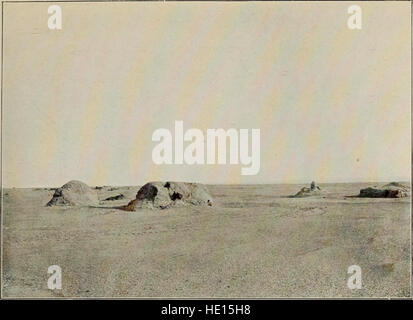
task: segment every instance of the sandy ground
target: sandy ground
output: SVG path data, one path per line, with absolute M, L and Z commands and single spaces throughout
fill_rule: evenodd
M 8 297 L 259 297 L 342 297 L 346 296 L 397 297 L 410 296 L 410 199 L 372 199 L 344 198 L 358 193 L 360 188 L 376 184 L 330 184 L 320 186 L 329 191 L 326 197 L 295 199 L 285 197 L 297 192 L 303 185 L 274 185 L 208 186 L 216 202 L 214 207 L 199 207 L 133 212 L 127 212 L 112 208 L 133 199 L 139 187 L 104 188 L 98 191 L 100 200 L 121 193 L 126 197 L 122 200 L 101 202 L 101 208 L 50 208 L 44 206 L 52 196 L 53 191 L 45 189 L 5 189 L 3 203 L 4 224 L 3 231 L 4 248 L 3 275 L 3 296 Z M 51 291 L 47 288 L 48 266 L 58 264 L 62 269 L 62 290 Z M 348 267 L 354 264 L 361 266 L 363 286 L 361 290 L 351 290 L 347 288 Z

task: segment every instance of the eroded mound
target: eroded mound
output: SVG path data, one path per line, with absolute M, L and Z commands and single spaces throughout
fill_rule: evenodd
M 84 183 L 80 181 L 73 180 L 56 189 L 52 199 L 45 205 L 50 206 L 85 206 L 96 205 L 99 203 L 97 194 L 95 190 L 94 190 Z
M 140 208 L 163 209 L 175 206 L 200 205 L 207 205 L 212 206 L 213 200 L 207 189 L 204 185 L 196 183 L 172 182 L 151 182 L 144 185 L 138 192 L 135 199 L 131 201 L 125 206 L 121 208 L 128 211 L 134 211 Z
M 314 196 L 318 196 L 322 195 L 322 191 L 320 187 L 316 185 L 314 181 L 313 181 L 308 189 L 308 187 L 305 187 L 301 188 L 301 190 L 291 197 L 296 198 L 307 197 Z
M 392 182 L 387 184 L 382 187 L 383 188 L 387 189 L 400 190 L 404 191 L 409 192 L 410 188 L 410 187 L 400 183 L 396 182 Z
M 396 182 L 392 182 L 388 184 L 387 184 L 380 188 L 374 188 L 368 187 L 370 188 L 361 189 L 359 194 L 358 197 L 367 198 L 397 198 L 408 197 L 409 195 L 410 188 L 402 184 Z

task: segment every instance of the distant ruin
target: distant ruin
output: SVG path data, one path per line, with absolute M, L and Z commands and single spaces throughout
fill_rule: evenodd
M 301 188 L 301 190 L 291 197 L 293 198 L 297 198 L 313 196 L 318 196 L 322 194 L 321 189 L 313 180 L 310 185 L 310 188 L 306 187 Z

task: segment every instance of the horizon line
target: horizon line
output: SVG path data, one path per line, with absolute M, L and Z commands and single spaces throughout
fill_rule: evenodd
M 123 184 L 125 185 L 111 184 L 92 185 L 86 184 L 90 187 L 104 187 L 102 186 L 119 187 L 142 186 L 147 183 L 159 181 L 170 181 L 179 182 L 194 183 L 198 183 L 206 185 L 254 185 L 294 185 L 311 184 L 312 181 L 316 182 L 316 184 L 358 184 L 365 183 L 365 184 L 398 182 L 402 182 L 411 184 L 411 179 L 399 179 L 387 180 L 365 181 L 359 181 L 361 180 L 353 181 L 338 181 L 322 182 L 318 182 L 315 180 L 303 182 L 274 182 L 252 183 L 207 183 L 196 181 L 180 181 L 164 179 L 162 180 L 149 180 L 141 184 Z M 21 186 L 1 186 L 2 189 L 27 189 L 44 188 L 42 189 L 51 188 L 58 188 L 65 184 L 58 186 Z M 83 182 L 82 180 L 73 179 L 66 182 L 75 180 Z

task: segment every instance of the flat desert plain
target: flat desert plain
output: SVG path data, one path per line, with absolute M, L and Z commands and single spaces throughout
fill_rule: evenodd
M 123 193 L 124 199 L 112 201 L 102 201 L 98 207 L 44 207 L 55 191 L 46 189 L 3 189 L 3 296 L 8 297 L 360 297 L 401 297 L 410 295 L 410 198 L 386 199 L 346 198 L 358 194 L 361 188 L 378 185 L 374 183 L 359 184 L 320 184 L 321 188 L 327 192 L 324 196 L 309 198 L 288 198 L 305 185 L 207 185 L 216 203 L 211 207 L 190 207 L 128 212 L 114 208 L 133 200 L 140 187 L 105 187 L 97 190 L 100 200 Z M 59 265 L 62 270 L 62 290 L 52 290 L 47 288 L 48 270 L 49 265 Z M 348 269 L 352 265 L 359 265 L 362 271 L 362 289 L 352 291 L 347 287 Z

